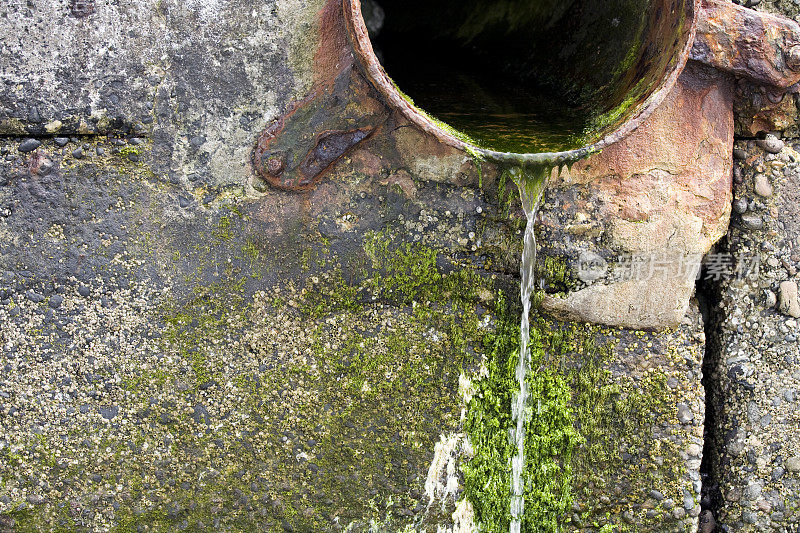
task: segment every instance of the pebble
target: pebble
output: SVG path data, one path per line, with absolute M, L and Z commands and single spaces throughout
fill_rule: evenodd
M 744 214 L 741 218 L 743 224 L 746 229 L 753 230 L 759 230 L 763 229 L 764 225 L 764 221 L 759 215 L 755 214 Z
M 84 157 L 84 153 L 83 149 L 79 147 L 79 148 L 76 149 L 72 151 L 72 156 L 77 159 L 81 159 Z
M 784 147 L 784 142 L 773 135 L 767 135 L 765 139 L 763 139 L 756 141 L 756 145 L 765 151 L 772 154 L 776 154 L 781 152 Z
M 96 154 L 99 156 L 104 156 L 105 154 L 105 148 L 99 146 L 97 147 L 96 148 Z
M 695 507 L 696 503 L 694 497 L 690 496 L 685 496 L 683 500 L 683 506 L 686 511 L 690 511 L 691 510 Z
M 796 282 L 790 281 L 785 281 L 780 284 L 780 311 L 795 318 L 800 318 L 800 301 L 798 298 L 798 286 Z
M 794 456 L 787 459 L 785 465 L 787 471 L 795 473 L 800 471 L 800 455 L 798 456 Z
M 700 521 L 700 529 L 701 533 L 713 533 L 717 528 L 717 524 L 714 517 L 712 512 L 710 510 L 706 510 L 701 514 Z
M 118 415 L 119 411 L 119 406 L 111 406 L 109 407 L 99 407 L 99 411 L 102 417 L 108 420 L 112 420 Z
M 178 199 L 179 205 L 182 209 L 187 207 L 191 204 L 191 200 L 190 199 L 185 197 L 186 196 L 179 196 Z
M 783 476 L 786 470 L 782 467 L 775 467 L 771 473 L 771 477 L 773 481 L 779 481 Z
M 683 424 L 688 424 L 692 422 L 694 418 L 694 416 L 689 406 L 683 403 L 678 403 L 678 420 Z
M 755 193 L 762 197 L 769 197 L 773 195 L 773 188 L 765 174 L 757 174 L 755 177 L 755 183 L 754 187 Z
M 766 291 L 765 302 L 767 308 L 774 308 L 777 304 L 777 296 L 773 291 L 769 290 Z
M 48 305 L 53 309 L 58 309 L 61 305 L 63 301 L 63 297 L 59 294 L 55 294 L 49 298 Z
M 739 198 L 733 202 L 733 210 L 738 214 L 743 214 L 747 212 L 748 207 L 748 203 L 744 198 Z
M 54 140 L 55 144 L 59 147 L 63 147 L 67 145 L 69 142 L 69 138 L 65 137 L 58 137 L 54 138 Z
M 25 153 L 31 152 L 41 146 L 41 141 L 31 138 L 29 138 L 22 141 L 19 146 L 19 151 Z
M 53 162 L 49 159 L 45 157 L 40 164 L 37 173 L 40 175 L 44 175 L 50 172 L 55 166 Z
M 78 288 L 78 292 L 80 296 L 84 297 L 88 297 L 90 294 L 90 290 L 88 286 L 82 285 Z
M 733 152 L 733 155 L 735 159 L 740 160 L 744 160 L 747 158 L 747 154 L 745 150 L 740 148 L 735 148 Z
M 44 296 L 32 290 L 30 290 L 25 293 L 26 298 L 30 301 L 35 303 L 39 303 L 43 301 L 45 298 Z
M 761 484 L 757 483 L 750 483 L 746 488 L 744 492 L 745 498 L 749 500 L 756 500 L 760 497 L 762 490 Z

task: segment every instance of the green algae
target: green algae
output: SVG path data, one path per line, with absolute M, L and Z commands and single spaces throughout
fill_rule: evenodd
M 673 439 L 653 436 L 653 420 L 670 420 L 676 399 L 666 385 L 666 373 L 654 369 L 637 380 L 613 374 L 609 366 L 617 357 L 615 347 L 613 330 L 596 326 L 562 323 L 538 315 L 532 318 L 531 333 L 532 372 L 528 376 L 531 398 L 526 442 L 525 531 L 544 532 L 570 530 L 588 525 L 618 531 L 636 531 L 638 527 L 656 527 L 673 519 L 661 513 L 647 515 L 642 507 L 633 508 L 621 503 L 610 509 L 597 500 L 598 493 L 610 492 L 613 487 L 625 486 L 634 501 L 643 501 L 653 486 L 678 498 L 682 493 L 678 483 L 685 469 Z M 468 404 L 464 429 L 470 440 L 475 455 L 464 465 L 465 497 L 471 502 L 482 531 L 507 531 L 511 518 L 509 510 L 512 445 L 509 435 L 512 396 L 518 386 L 514 378 L 519 332 L 514 309 L 500 315 L 495 331 L 485 339 L 486 369 L 482 378 L 474 382 L 475 392 Z M 634 518 L 633 525 L 622 520 L 625 510 Z
M 565 514 L 572 506 L 572 457 L 582 438 L 574 427 L 574 416 L 571 405 L 571 390 L 566 378 L 548 365 L 548 358 L 566 346 L 568 335 L 554 334 L 534 326 L 531 331 L 532 370 L 527 378 L 531 393 L 531 406 L 526 412 L 525 514 L 523 520 L 523 531 L 559 531 Z M 488 376 L 476 384 L 475 394 L 469 403 L 465 429 L 475 454 L 464 468 L 465 495 L 472 503 L 483 532 L 508 532 L 510 521 L 510 463 L 515 451 L 508 432 L 512 426 L 511 407 L 513 393 L 518 387 L 514 377 L 518 349 L 518 324 L 507 315 L 487 341 L 489 345 Z

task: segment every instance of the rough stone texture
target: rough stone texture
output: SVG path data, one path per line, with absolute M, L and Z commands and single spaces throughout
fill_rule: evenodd
M 737 142 L 738 154 L 745 157 L 737 162 L 738 173 L 745 178 L 735 185 L 734 197 L 747 203 L 747 213 L 735 216 L 725 247 L 719 249 L 737 259 L 736 264 L 718 265 L 721 278 L 712 294 L 715 300 L 710 311 L 714 319 L 707 370 L 710 399 L 711 474 L 710 507 L 718 509 L 717 522 L 733 531 L 781 531 L 795 529 L 800 522 L 800 478 L 791 469 L 800 450 L 800 420 L 797 406 L 800 377 L 797 370 L 799 327 L 796 319 L 782 312 L 789 312 L 796 302 L 789 302 L 791 289 L 796 289 L 800 264 L 800 214 L 798 201 L 800 197 L 798 155 L 789 142 L 780 154 L 770 154 L 751 141 Z M 774 196 L 766 198 L 754 194 L 752 175 L 767 175 L 775 188 Z M 756 229 L 744 219 L 749 215 L 764 221 L 760 229 Z M 751 271 L 750 275 L 736 276 L 735 270 Z M 734 270 L 733 275 L 724 272 L 725 267 Z M 780 302 L 776 302 L 775 294 L 781 295 Z
M 393 238 L 435 244 L 455 260 L 480 221 L 476 206 L 492 211 L 471 189 L 416 182 L 409 198 L 399 186 L 351 168 L 343 169 L 336 187 L 322 188 L 306 204 L 284 193 L 249 199 L 226 192 L 197 194 L 160 180 L 152 167 L 130 161 L 132 144 L 112 155 L 117 146 L 105 139 L 92 142 L 88 154 L 103 146 L 108 156 L 72 160 L 70 150 L 46 141 L 35 155 L 3 162 L 0 196 L 4 211 L 0 220 L 0 311 L 3 378 L 0 387 L 0 529 L 135 530 L 139 526 L 168 531 L 190 526 L 215 530 L 335 530 L 351 524 L 359 531 L 371 519 L 389 525 L 429 519 L 423 495 L 425 477 L 438 434 L 457 429 L 461 401 L 456 391 L 460 372 L 477 366 L 480 330 L 453 329 L 447 318 L 478 323 L 477 306 L 489 307 L 503 283 L 488 275 L 483 286 L 477 277 L 459 287 L 477 295 L 468 300 L 448 295 L 419 306 L 381 288 L 394 282 L 402 290 L 437 273 L 436 256 L 420 255 L 382 276 L 373 271 L 365 242 L 374 230 Z M 414 312 L 442 306 L 442 313 L 428 316 L 424 328 Z M 471 309 L 461 314 L 453 306 L 463 299 Z M 443 255 L 442 269 L 461 271 Z M 11 152 L 17 143 L 5 141 L 1 150 Z
M 61 135 L 124 132 L 153 136 L 152 152 L 145 157 L 155 159 L 173 181 L 199 181 L 208 185 L 243 184 L 250 171 L 247 159 L 256 133 L 294 98 L 305 93 L 311 85 L 313 72 L 292 66 L 307 64 L 316 47 L 320 1 L 277 0 L 255 3 L 243 0 L 91 2 L 94 8 L 84 16 L 76 16 L 67 1 L 9 1 L 0 6 L 0 35 L 4 35 L 0 79 L 0 134 Z
M 485 380 L 486 342 L 502 319 L 496 304 L 515 301 L 522 218 L 512 184 L 489 163 L 479 172 L 470 156 L 441 145 L 393 115 L 323 175 L 313 190 L 296 196 L 263 187 L 250 170 L 249 155 L 261 130 L 299 99 L 329 88 L 350 60 L 331 24 L 322 1 L 52 2 L 10 1 L 0 7 L 3 38 L 0 105 L 0 296 L 0 530 L 11 530 L 223 530 L 312 531 L 377 529 L 431 531 L 469 523 L 459 469 L 451 492 L 446 468 L 469 464 L 469 454 L 442 460 L 440 444 L 463 432 L 462 376 Z M 719 524 L 730 531 L 783 531 L 800 525 L 798 325 L 792 307 L 800 262 L 796 94 L 782 97 L 743 80 L 731 81 L 694 64 L 651 124 L 591 162 L 555 176 L 539 218 L 540 268 L 553 310 L 590 320 L 639 327 L 678 326 L 663 332 L 624 331 L 548 320 L 554 330 L 572 326 L 590 334 L 603 352 L 601 379 L 588 390 L 604 391 L 586 421 L 601 420 L 575 454 L 574 499 L 566 530 L 682 531 Z M 703 442 L 705 397 L 700 381 L 704 345 L 703 322 L 690 300 L 695 272 L 648 271 L 644 280 L 610 284 L 625 255 L 663 252 L 688 268 L 725 233 L 729 212 L 732 131 L 747 138 L 775 129 L 784 138 L 738 142 L 732 229 L 720 250 L 742 255 L 744 271 L 757 251 L 761 269 L 755 276 L 726 277 L 705 293 L 711 345 L 705 367 L 711 425 Z M 556 370 L 584 368 L 592 362 L 583 352 L 566 351 Z M 796 16 L 795 2 L 760 2 L 757 8 Z M 708 455 L 705 512 L 700 517 L 701 461 Z M 707 260 L 705 274 L 735 268 Z M 575 405 L 594 397 L 574 386 Z

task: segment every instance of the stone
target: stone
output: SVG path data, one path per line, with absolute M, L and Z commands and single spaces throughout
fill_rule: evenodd
M 700 520 L 700 529 L 701 533 L 713 533 L 717 528 L 717 524 L 713 514 L 710 510 L 706 510 L 701 513 Z
M 768 153 L 775 154 L 779 153 L 783 150 L 784 146 L 784 142 L 773 135 L 767 135 L 765 139 L 761 139 L 756 141 L 756 145 Z
M 38 303 L 42 302 L 45 298 L 43 295 L 36 292 L 32 290 L 30 290 L 25 293 L 26 298 L 30 301 L 34 303 Z
M 90 291 L 89 287 L 85 285 L 81 285 L 80 287 L 79 285 L 77 292 L 78 292 L 80 296 L 87 297 L 89 296 L 91 291 Z
M 786 468 L 789 472 L 795 473 L 800 472 L 800 455 L 794 456 L 787 459 L 785 464 Z
M 49 298 L 48 304 L 51 308 L 56 309 L 58 309 L 61 305 L 63 301 L 63 297 L 59 294 L 55 294 Z
M 679 403 L 677 409 L 678 407 L 678 420 L 683 424 L 689 424 L 694 420 L 694 416 L 690 407 L 683 403 Z
M 743 214 L 747 212 L 748 208 L 748 202 L 742 198 L 738 198 L 733 203 L 733 211 L 739 214 Z
M 104 419 L 108 420 L 112 420 L 118 415 L 119 411 L 119 406 L 105 406 L 99 408 L 99 412 Z
M 754 190 L 756 194 L 762 197 L 769 197 L 773 195 L 773 188 L 769 180 L 766 175 L 762 174 L 757 174 L 755 177 Z
M 58 147 L 62 147 L 66 146 L 69 142 L 69 138 L 65 137 L 54 137 L 54 142 Z
M 745 228 L 749 230 L 761 230 L 764 226 L 764 222 L 760 215 L 751 213 L 747 213 L 741 217 L 742 222 Z
M 763 488 L 760 483 L 750 483 L 745 489 L 744 493 L 744 497 L 749 500 L 757 500 L 760 496 Z
M 208 425 L 211 420 L 210 414 L 207 409 L 203 404 L 198 403 L 193 407 L 192 418 L 196 424 L 203 424 Z
M 83 149 L 79 147 L 79 148 L 76 149 L 72 151 L 72 156 L 77 159 L 81 159 L 84 157 L 84 153 Z
M 25 153 L 31 152 L 36 149 L 41 145 L 41 141 L 31 138 L 29 138 L 22 141 L 19 146 L 19 151 Z
M 798 294 L 798 286 L 796 282 L 792 281 L 785 281 L 780 284 L 780 309 L 782 313 L 796 318 L 800 318 L 800 300 Z
M 765 304 L 767 308 L 774 308 L 777 304 L 777 296 L 772 290 L 767 290 L 765 294 Z

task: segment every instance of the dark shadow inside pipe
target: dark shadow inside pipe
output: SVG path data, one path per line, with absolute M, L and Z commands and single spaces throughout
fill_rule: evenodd
M 692 0 L 377 0 L 385 13 L 382 28 L 371 38 L 384 67 L 400 89 L 422 109 L 471 137 L 479 147 L 503 152 L 532 153 L 564 151 L 594 143 L 632 117 L 676 65 L 691 33 Z

